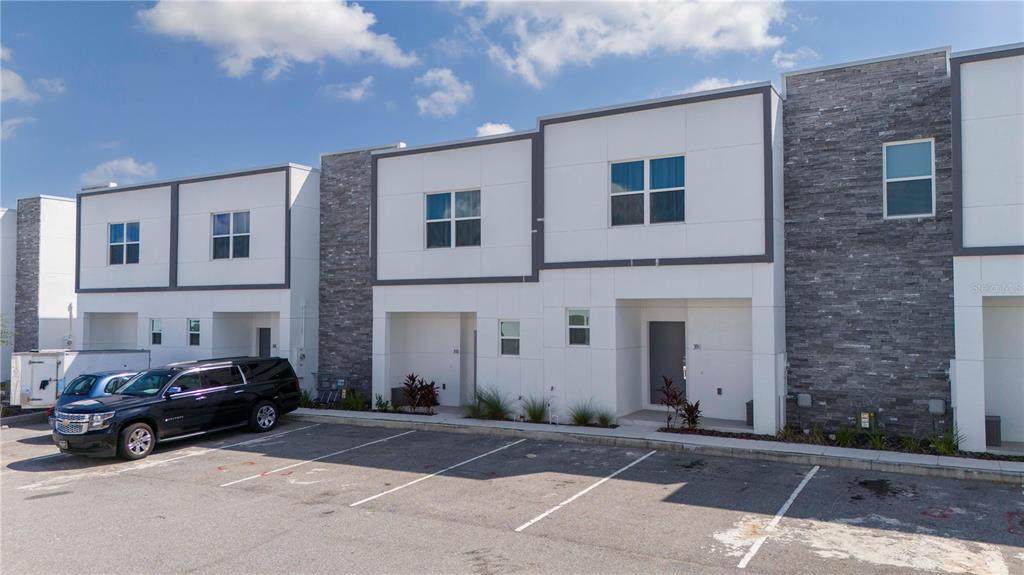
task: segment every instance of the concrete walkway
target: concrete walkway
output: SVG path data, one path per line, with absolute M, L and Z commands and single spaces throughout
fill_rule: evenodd
M 290 415 L 304 420 L 352 425 L 447 431 L 526 438 L 667 450 L 682 450 L 722 456 L 923 475 L 983 480 L 1024 485 L 1024 463 L 835 447 L 828 446 L 659 432 L 647 425 L 621 425 L 615 429 L 470 419 L 449 410 L 431 416 L 414 414 L 346 411 L 300 408 Z

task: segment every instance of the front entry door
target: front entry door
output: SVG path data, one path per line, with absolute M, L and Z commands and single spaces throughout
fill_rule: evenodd
M 662 397 L 660 391 L 663 385 L 663 377 L 668 377 L 672 379 L 677 389 L 684 393 L 686 392 L 685 370 L 686 360 L 685 331 L 685 322 L 665 321 L 649 322 L 649 389 L 648 402 L 652 405 L 659 405 Z
M 271 328 L 258 328 L 259 352 L 259 357 L 271 357 Z

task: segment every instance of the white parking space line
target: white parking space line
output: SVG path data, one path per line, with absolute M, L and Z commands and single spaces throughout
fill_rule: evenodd
M 807 473 L 801 482 L 795 489 L 787 500 L 769 523 L 765 530 L 764 535 L 757 539 L 745 556 L 741 560 L 736 567 L 743 570 L 757 553 L 770 534 L 777 526 L 799 494 L 804 488 L 819 469 L 821 467 L 816 465 Z
M 317 461 L 379 443 L 416 432 L 412 430 L 384 438 L 372 441 L 310 459 L 276 469 L 233 481 L 220 485 L 220 487 L 226 487 L 283 471 L 309 463 Z
M 520 440 L 510 443 L 498 448 L 453 465 L 429 475 L 421 477 L 404 484 L 375 495 L 368 497 L 351 504 L 350 507 L 355 507 L 413 485 L 467 464 L 498 452 L 526 441 L 526 439 L 520 439 Z
M 652 450 L 639 458 L 609 475 L 601 479 L 552 508 L 541 514 L 515 529 L 515 532 L 521 532 L 558 510 L 568 505 L 578 498 L 584 495 L 604 483 L 641 462 L 656 453 L 656 450 Z

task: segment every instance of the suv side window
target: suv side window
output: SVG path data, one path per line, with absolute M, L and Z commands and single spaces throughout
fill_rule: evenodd
M 238 368 L 234 366 L 228 367 L 221 367 L 209 369 L 203 372 L 207 381 L 207 387 L 212 388 L 241 384 L 243 380 Z
M 262 382 L 271 381 L 277 381 L 283 379 L 294 379 L 296 376 L 288 361 L 283 359 L 275 359 L 258 362 L 252 362 L 247 365 L 249 378 Z
M 202 375 L 197 372 L 185 373 L 173 382 L 172 386 L 176 386 L 181 388 L 182 392 L 197 391 L 203 387 L 203 380 Z
M 124 376 L 120 377 L 115 377 L 110 379 L 104 388 L 104 392 L 109 394 L 111 393 L 123 384 L 130 379 L 130 376 Z

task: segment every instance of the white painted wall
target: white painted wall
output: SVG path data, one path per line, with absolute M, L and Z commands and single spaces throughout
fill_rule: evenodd
M 118 312 L 112 313 L 100 313 L 90 312 L 83 315 L 84 321 L 83 326 L 84 330 L 83 337 L 88 346 L 83 349 L 92 350 L 117 350 L 138 349 L 138 314 Z
M 652 258 L 745 255 L 764 253 L 764 183 L 762 95 L 749 95 L 549 125 L 545 129 L 545 260 L 549 262 Z M 663 156 L 685 155 L 685 222 L 612 227 L 610 223 L 610 163 Z
M 179 185 L 178 286 L 276 284 L 283 284 L 285 275 L 285 217 L 286 209 L 285 172 L 276 172 L 217 179 Z M 212 255 L 212 217 L 214 213 L 241 211 L 250 211 L 250 252 L 248 258 L 213 260 Z
M 1024 126 L 1024 55 L 966 63 L 961 66 L 961 88 L 963 187 L 963 240 L 966 247 L 1024 245 Z
M 287 340 L 291 348 L 278 347 L 283 355 L 287 351 L 297 372 L 314 373 L 318 364 L 319 303 L 320 212 L 319 185 L 320 171 L 297 166 L 290 166 L 291 191 L 291 261 L 288 317 L 293 318 Z M 310 386 L 314 385 L 313 378 L 310 374 Z
M 145 189 L 80 196 L 81 210 L 80 287 L 84 289 L 98 288 L 151 287 L 168 286 L 169 272 L 170 212 L 171 186 L 158 186 Z M 140 224 L 140 256 L 138 264 L 108 265 L 109 243 L 108 224 L 136 221 Z M 70 270 L 74 269 L 74 238 L 72 237 L 71 265 Z M 75 222 L 72 214 L 71 227 L 63 229 L 73 235 Z
M 1024 442 L 1024 297 L 986 297 L 983 301 L 984 358 L 985 362 L 985 414 L 1001 416 L 1002 441 Z
M 16 245 L 17 231 L 17 212 L 13 209 L 0 208 L 0 317 L 4 327 L 13 337 L 14 321 Z M 13 349 L 13 341 L 0 345 L 0 381 L 5 381 L 9 379 L 11 374 L 11 356 Z
M 40 205 L 40 236 L 38 309 L 39 317 L 39 338 L 38 345 L 41 350 L 67 347 L 67 338 L 72 335 L 68 307 L 72 308 L 72 315 L 76 314 L 77 297 L 74 286 L 76 205 L 73 199 L 43 196 Z
M 531 275 L 531 140 L 526 139 L 440 151 L 419 153 L 379 159 L 377 166 L 378 221 L 377 248 L 378 275 L 380 279 L 405 279 Z M 426 248 L 425 197 L 428 192 L 481 190 L 481 243 L 479 247 Z

